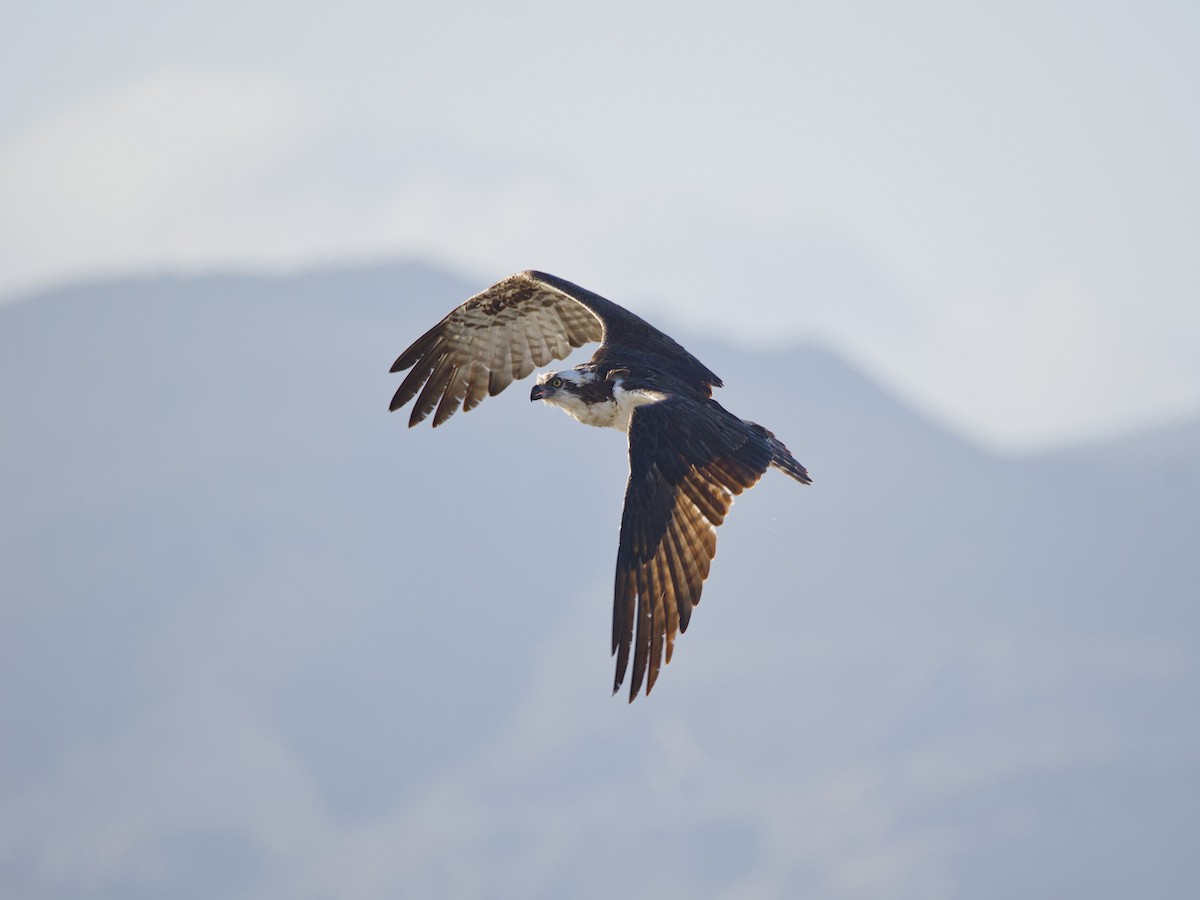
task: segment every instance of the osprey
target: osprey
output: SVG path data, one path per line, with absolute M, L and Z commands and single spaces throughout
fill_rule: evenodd
M 584 424 L 616 428 L 628 433 L 629 471 L 617 552 L 611 651 L 617 656 L 613 693 L 621 688 L 633 646 L 630 703 L 644 683 L 648 696 L 663 663 L 671 660 L 675 636 L 687 628 L 716 550 L 715 528 L 723 522 L 735 495 L 752 486 L 772 466 L 805 485 L 811 482 L 805 469 L 769 430 L 732 415 L 711 397 L 723 381 L 671 338 L 617 304 L 561 278 L 532 270 L 513 275 L 467 300 L 405 350 L 391 367 L 393 373 L 410 370 L 389 404 L 392 412 L 416 398 L 408 423 L 411 428 L 433 413 L 433 427 L 443 424 L 460 406 L 466 412 L 548 362 L 566 358 L 574 347 L 600 342 L 591 360 L 572 369 L 540 374 L 531 391 L 531 401 L 545 400 Z

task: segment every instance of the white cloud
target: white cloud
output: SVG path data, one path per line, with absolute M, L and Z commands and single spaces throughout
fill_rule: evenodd
M 0 256 L 7 289 L 66 274 L 180 262 L 207 262 L 214 252 L 235 252 L 248 222 L 261 221 L 263 193 L 271 187 L 269 177 L 274 160 L 305 132 L 300 98 L 284 84 L 274 79 L 176 71 L 153 74 L 114 90 L 92 95 L 43 119 L 0 150 Z
M 1121 427 L 1144 426 L 1193 412 L 1200 403 L 1200 338 L 1179 331 L 1181 324 L 1169 311 L 1170 299 L 1161 298 L 1158 307 L 1140 308 L 1123 295 L 1120 286 L 1103 283 L 1103 274 L 1066 263 L 1060 271 L 996 287 L 979 278 L 971 290 L 936 300 L 927 293 L 913 315 L 918 324 L 902 341 L 865 329 L 831 335 L 862 363 L 939 418 L 996 446 L 1015 449 L 1102 436 Z
M 1051 8 L 1032 14 L 871 10 L 868 16 L 838 8 L 798 13 L 769 4 L 734 16 L 706 6 L 668 12 L 673 38 L 664 44 L 639 7 L 571 17 L 540 3 L 412 10 L 363 4 L 354 16 L 331 22 L 287 15 L 286 37 L 268 49 L 242 35 L 229 45 L 199 19 L 164 22 L 162 60 L 199 60 L 189 68 L 149 69 L 122 56 L 88 77 L 110 86 L 78 94 L 0 144 L 0 294 L 71 277 L 152 267 L 287 266 L 405 254 L 430 258 L 488 279 L 528 265 L 550 269 L 661 317 L 662 303 L 688 324 L 758 344 L 813 336 L 833 343 L 937 416 L 985 442 L 1019 449 L 1192 412 L 1200 405 L 1200 315 L 1188 236 L 1195 232 L 1199 183 L 1191 165 L 1200 135 L 1182 109 L 1194 70 L 1183 7 L 1160 19 L 1105 9 L 1080 19 Z M 268 4 L 250 21 L 259 28 L 273 16 Z M 513 52 L 531 40 L 538 53 Z

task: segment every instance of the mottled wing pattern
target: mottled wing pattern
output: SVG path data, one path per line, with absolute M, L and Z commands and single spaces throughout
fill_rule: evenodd
M 612 651 L 617 657 L 613 693 L 622 685 L 633 649 L 633 665 L 629 699 L 634 700 L 645 679 L 647 695 L 655 683 L 660 667 L 671 659 L 675 636 L 687 628 L 693 607 L 697 604 L 716 549 L 716 527 L 722 523 L 736 495 L 755 484 L 773 461 L 798 480 L 808 481 L 803 469 L 768 431 L 752 423 L 743 422 L 712 401 L 674 399 L 639 407 L 632 416 L 629 435 L 630 474 L 626 492 L 616 570 L 612 640 Z
M 391 372 L 410 370 L 394 395 L 389 408 L 394 411 L 416 398 L 409 420 L 410 428 L 434 412 L 433 427 L 440 425 L 460 408 L 468 412 L 489 395 L 493 396 L 553 360 L 564 359 L 574 348 L 604 339 L 604 327 L 598 315 L 564 291 L 535 277 L 536 273 L 522 272 L 505 279 L 464 302 L 404 351 L 392 366 Z

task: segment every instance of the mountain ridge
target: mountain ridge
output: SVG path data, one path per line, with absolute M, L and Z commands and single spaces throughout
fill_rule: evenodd
M 617 433 L 582 428 L 511 390 L 432 431 L 387 413 L 395 354 L 472 290 L 446 273 L 388 267 L 284 278 L 144 281 L 70 290 L 54 301 L 0 307 L 0 599 L 0 712 L 11 736 L 0 749 L 0 873 L 20 896 L 158 896 L 189 891 L 240 897 L 392 896 L 598 896 L 655 886 L 672 895 L 883 897 L 1059 896 L 1069 887 L 1117 898 L 1135 883 L 1155 884 L 1158 896 L 1190 896 L 1200 868 L 1172 847 L 1196 826 L 1197 810 L 1177 798 L 1196 773 L 1200 571 L 1191 536 L 1200 532 L 1200 501 L 1137 464 L 1110 480 L 1068 454 L 1048 462 L 996 456 L 937 427 L 822 347 L 757 355 L 668 329 L 729 382 L 720 401 L 775 431 L 815 476 L 808 489 L 770 475 L 733 506 L 701 604 L 652 695 L 631 705 L 608 695 L 610 586 L 627 460 Z

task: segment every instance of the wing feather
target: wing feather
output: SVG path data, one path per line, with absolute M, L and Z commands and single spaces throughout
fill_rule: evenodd
M 623 514 L 614 593 L 613 649 L 617 658 L 614 693 L 630 674 L 630 702 L 643 687 L 649 695 L 662 666 L 671 661 L 676 635 L 686 629 L 716 552 L 716 527 L 723 522 L 736 495 L 754 484 L 771 464 L 774 451 L 766 432 L 729 414 L 713 401 L 676 398 L 639 407 L 633 414 L 629 431 L 630 471 Z
M 395 410 L 418 398 L 408 421 L 412 427 L 434 413 L 433 426 L 442 425 L 457 409 L 472 410 L 486 395 L 497 395 L 514 381 L 531 375 L 534 368 L 568 356 L 573 348 L 604 340 L 608 321 L 627 322 L 633 315 L 612 303 L 560 279 L 533 272 L 522 272 L 505 279 L 462 303 L 402 353 L 391 368 L 394 373 L 410 370 L 392 398 L 390 409 Z
M 542 338 L 545 342 L 551 359 L 563 359 L 571 355 L 571 346 L 566 340 L 566 329 L 562 320 L 552 306 L 542 306 L 538 312 L 538 323 Z
M 488 332 L 493 345 L 491 351 L 487 365 L 489 369 L 489 396 L 495 396 L 513 382 L 515 372 L 510 334 L 498 328 Z
M 589 342 L 593 329 L 593 313 L 582 307 L 570 307 L 562 305 L 555 307 L 562 322 L 570 346 L 576 347 Z
M 643 568 L 649 601 L 651 625 L 651 637 L 648 661 L 649 662 L 646 686 L 647 693 L 651 690 L 656 680 L 663 656 L 665 637 L 665 609 L 664 594 L 659 578 L 658 556 L 656 554 Z
M 495 396 L 501 392 L 512 383 L 514 379 L 512 374 L 511 367 L 503 367 L 491 370 L 489 374 L 489 386 L 488 391 L 490 396 Z
M 534 313 L 523 319 L 527 340 L 532 360 L 537 367 L 547 365 L 553 358 L 552 354 L 547 342 L 545 333 L 544 310 L 539 307 Z
M 670 662 L 673 652 L 675 637 L 679 631 L 679 617 L 678 604 L 672 577 L 669 547 L 667 552 L 657 554 L 654 560 L 656 577 L 661 587 L 660 607 L 664 610 L 664 620 L 665 650 L 664 665 Z
M 398 409 L 406 404 L 418 394 L 435 368 L 440 355 L 431 348 L 431 352 L 423 357 L 418 357 L 417 362 L 402 382 L 394 395 L 391 405 L 392 410 Z
M 728 506 L 726 494 L 724 489 L 696 473 L 689 473 L 680 484 L 686 496 L 696 507 L 698 511 L 714 525 L 722 525 Z
M 512 380 L 520 380 L 528 376 L 536 368 L 532 357 L 533 349 L 529 344 L 528 325 L 522 320 L 516 320 L 511 327 L 509 334 L 509 345 Z
M 670 543 L 665 552 L 674 588 L 674 598 L 676 609 L 676 617 L 680 633 L 685 632 L 689 624 L 692 607 L 691 597 L 699 598 L 702 579 L 695 578 L 683 564 L 684 554 L 679 536 L 679 525 L 678 518 L 673 518 L 668 528 L 665 539 Z
M 620 687 L 622 678 L 628 666 L 630 649 L 633 637 L 633 629 L 637 591 L 633 569 L 622 571 L 618 570 L 615 588 L 612 645 L 611 652 L 617 656 L 616 670 L 618 675 L 613 688 L 614 694 Z
M 639 566 L 633 572 L 633 579 L 638 599 L 636 623 L 636 640 L 634 646 L 633 672 L 631 684 L 632 697 L 640 688 L 647 668 L 649 651 L 652 639 L 650 629 L 651 610 L 643 598 L 648 597 L 644 567 Z
M 450 373 L 447 379 L 447 383 L 434 415 L 433 426 L 435 427 L 441 424 L 453 414 L 466 396 L 468 381 L 468 369 L 474 367 L 475 363 L 471 362 L 468 366 L 456 366 Z
M 439 359 L 417 399 L 411 414 L 409 423 L 411 427 L 426 417 L 434 410 L 440 396 L 444 391 L 454 370 L 454 365 L 450 356 L 446 355 Z
M 470 364 L 469 371 L 468 383 L 462 409 L 466 412 L 474 408 L 488 395 L 489 383 L 489 376 L 488 367 L 483 363 L 477 360 Z

